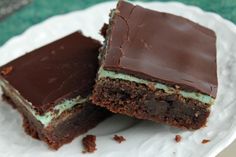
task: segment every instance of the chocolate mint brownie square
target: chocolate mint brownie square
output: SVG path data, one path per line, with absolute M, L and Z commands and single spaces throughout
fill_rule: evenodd
M 3 90 L 4 97 L 11 101 L 23 117 L 23 125 L 26 132 L 30 135 L 45 142 L 53 149 L 57 149 L 64 144 L 72 141 L 77 136 L 96 126 L 101 121 L 109 115 L 108 111 L 92 104 L 89 99 L 95 80 L 98 67 L 98 50 L 101 46 L 99 42 L 90 38 L 84 36 L 78 32 L 74 33 L 31 52 L 0 67 L 1 74 L 0 77 L 0 84 Z
M 138 6 L 133 5 L 124 1 L 119 1 L 116 9 L 111 11 L 109 26 L 104 34 L 106 38 L 100 54 L 102 59 L 94 91 L 93 90 L 92 100 L 96 105 L 104 107 L 115 113 L 119 113 L 135 117 L 141 119 L 146 119 L 171 125 L 176 127 L 188 129 L 198 129 L 205 125 L 210 112 L 210 107 L 216 98 L 217 90 L 216 46 L 216 36 L 213 31 L 200 25 L 182 17 L 166 13 L 151 10 Z

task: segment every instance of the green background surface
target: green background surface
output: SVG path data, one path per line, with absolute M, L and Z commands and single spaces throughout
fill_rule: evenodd
M 71 11 L 80 10 L 102 2 L 109 1 L 107 0 L 33 0 L 31 3 L 20 10 L 14 13 L 1 21 L 0 22 L 0 45 L 4 44 L 8 40 L 12 37 L 21 33 L 31 26 L 40 22 L 52 16 L 66 13 Z M 199 7 L 207 11 L 215 12 L 227 19 L 231 20 L 232 22 L 236 23 L 236 0 L 176 0 L 189 5 L 194 5 Z M 156 0 L 139 0 L 145 2 L 154 1 Z M 158 0 L 164 2 L 170 1 L 168 0 Z

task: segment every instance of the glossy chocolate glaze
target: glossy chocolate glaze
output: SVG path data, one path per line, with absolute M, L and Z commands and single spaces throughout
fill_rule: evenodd
M 216 36 L 213 31 L 188 20 L 182 17 L 143 8 L 139 6 L 136 6 L 121 0 L 118 4 L 110 24 L 110 28 L 109 40 L 106 51 L 107 55 L 104 64 L 104 69 L 130 74 L 138 77 L 173 85 L 178 85 L 182 88 L 188 90 L 199 91 L 215 98 L 217 91 L 216 54 Z
M 9 84 L 19 92 L 21 96 L 32 104 L 35 110 L 42 114 L 61 101 L 65 99 L 72 98 L 79 95 L 86 98 L 90 93 L 94 84 L 94 79 L 96 76 L 98 65 L 98 50 L 101 45 L 98 41 L 92 39 L 84 36 L 78 32 L 72 34 L 33 51 L 1 67 L 0 70 L 10 66 L 14 69 L 7 75 L 2 75 L 3 78 L 9 82 Z

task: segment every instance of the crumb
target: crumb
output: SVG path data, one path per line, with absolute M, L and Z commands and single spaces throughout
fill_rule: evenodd
M 182 137 L 180 135 L 176 135 L 175 137 L 175 141 L 178 143 L 181 141 Z
M 82 139 L 82 143 L 84 147 L 84 150 L 81 152 L 86 153 L 92 153 L 97 150 L 96 147 L 96 136 L 92 135 L 88 135 L 86 136 Z
M 204 144 L 208 143 L 209 142 L 211 141 L 207 139 L 203 139 L 201 143 Z
M 122 136 L 114 135 L 113 139 L 119 143 L 123 143 L 121 142 L 126 141 L 126 139 Z
M 13 67 L 11 66 L 10 66 L 3 68 L 3 70 L 1 72 L 2 75 L 4 76 L 9 74 L 13 69 Z
M 104 23 L 103 27 L 101 28 L 100 33 L 103 37 L 106 37 L 108 28 L 109 27 L 108 24 Z

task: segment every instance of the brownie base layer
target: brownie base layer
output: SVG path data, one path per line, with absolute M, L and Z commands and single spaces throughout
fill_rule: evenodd
M 185 98 L 177 94 L 169 94 L 165 93 L 161 90 L 158 90 L 148 86 L 142 84 L 138 84 L 133 82 L 116 79 L 102 78 L 97 81 L 92 97 L 92 101 L 93 103 L 106 108 L 115 113 L 119 113 L 135 117 L 141 119 L 145 119 L 168 124 L 175 127 L 188 129 L 193 130 L 198 129 L 206 125 L 207 118 L 210 112 L 209 105 L 200 102 L 196 100 L 190 99 Z
M 40 122 L 35 119 L 31 113 L 29 113 L 27 109 L 19 104 L 16 100 L 11 99 L 9 95 L 5 91 L 3 95 L 5 101 L 6 100 L 20 112 L 23 118 L 23 126 L 26 133 L 32 137 L 46 142 L 48 146 L 52 149 L 56 150 L 66 143 L 70 143 L 74 138 L 86 132 L 96 126 L 100 122 L 111 115 L 108 111 L 104 109 L 88 103 L 78 106 L 73 107 L 71 110 L 63 112 L 54 122 L 46 127 L 44 127 Z

